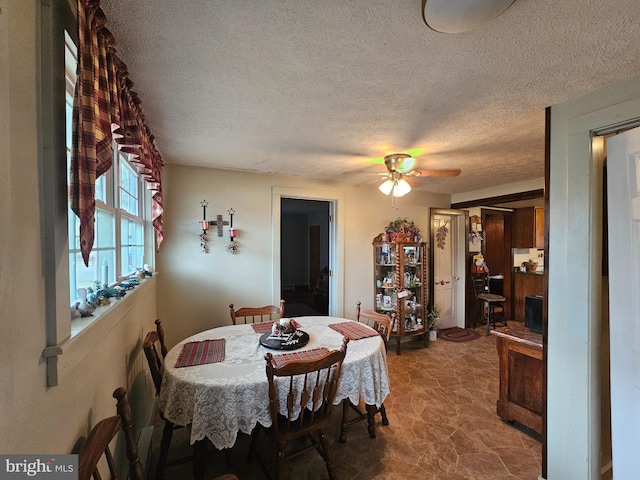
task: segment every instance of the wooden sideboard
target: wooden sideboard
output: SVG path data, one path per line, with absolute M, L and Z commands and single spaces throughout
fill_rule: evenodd
M 513 326 L 496 329 L 490 332 L 497 337 L 497 346 L 499 358 L 499 398 L 497 402 L 497 414 L 505 420 L 518 422 L 540 434 L 542 433 L 542 414 L 544 402 L 543 391 L 542 335 L 520 326 Z

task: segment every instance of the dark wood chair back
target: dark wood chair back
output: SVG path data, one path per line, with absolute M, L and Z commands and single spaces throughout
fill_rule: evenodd
M 279 306 L 274 306 L 272 305 L 260 307 L 243 307 L 237 310 L 234 309 L 234 304 L 229 304 L 231 320 L 235 326 L 239 320 L 245 324 L 250 323 L 260 323 L 262 322 L 278 320 L 284 316 L 284 305 L 285 301 L 281 299 Z
M 476 300 L 478 300 L 478 295 L 485 293 L 489 293 L 486 287 L 488 286 L 488 280 L 487 275 L 481 274 L 471 274 L 469 278 L 471 283 Z
M 275 480 L 281 480 L 285 459 L 295 456 L 312 449 L 317 450 L 323 458 L 331 480 L 338 479 L 329 452 L 329 445 L 324 429 L 329 419 L 341 373 L 342 364 L 346 354 L 348 338 L 344 337 L 341 349 L 330 351 L 318 358 L 306 360 L 291 360 L 280 363 L 271 353 L 266 353 L 266 370 L 269 387 L 269 408 L 272 424 L 269 428 L 257 428 L 253 431 L 249 457 L 256 455 L 265 474 L 269 479 L 270 473 L 258 453 L 257 442 L 261 430 L 276 444 L 275 465 Z M 294 450 L 285 451 L 287 443 L 296 439 Z M 284 391 L 277 386 L 286 386 L 286 394 L 282 399 L 279 394 Z M 280 405 L 286 405 L 286 411 L 284 415 L 280 413 Z M 310 442 L 303 442 L 303 438 Z
M 113 397 L 117 399 L 117 415 L 104 419 L 97 423 L 90 433 L 79 454 L 78 476 L 79 480 L 101 479 L 97 468 L 98 464 L 104 455 L 112 479 L 123 478 L 117 468 L 117 464 L 112 455 L 109 445 L 119 432 L 123 432 L 125 443 L 125 450 L 129 466 L 129 480 L 142 480 L 146 477 L 138 455 L 138 447 L 132 436 L 131 429 L 133 424 L 131 409 L 127 397 L 127 393 L 124 388 L 120 387 L 113 392 Z
M 164 339 L 164 330 L 160 319 L 155 319 L 156 329 L 157 330 L 148 332 L 143 343 L 143 349 L 148 362 L 151 374 L 156 390 L 156 394 L 160 393 L 162 378 L 163 360 L 168 351 Z M 160 351 L 161 356 L 157 353 Z
M 386 347 L 388 347 L 390 337 L 396 321 L 396 313 L 394 312 L 389 315 L 377 312 L 373 310 L 361 308 L 361 301 L 356 301 L 356 320 L 359 322 L 364 323 L 378 331 L 384 341 Z
M 272 354 L 268 352 L 265 357 L 267 363 L 266 370 L 269 386 L 269 408 L 272 421 L 272 430 L 282 439 L 287 440 L 292 436 L 296 437 L 309 431 L 317 430 L 329 417 L 335 396 L 348 341 L 345 336 L 342 349 L 331 351 L 319 358 L 311 360 L 293 360 L 277 365 Z M 278 388 L 275 381 L 275 377 L 287 377 L 286 381 L 288 388 L 286 399 L 278 399 Z M 287 415 L 279 415 L 279 405 L 283 402 L 287 405 Z

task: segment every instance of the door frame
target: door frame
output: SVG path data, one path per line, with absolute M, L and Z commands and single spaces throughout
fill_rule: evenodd
M 583 478 L 587 480 L 601 479 L 600 462 L 601 417 L 600 390 L 602 299 L 602 183 L 604 155 L 596 136 L 639 120 L 640 102 L 637 92 L 638 79 L 633 78 L 552 107 L 550 111 L 550 139 L 548 181 L 548 202 L 549 222 L 544 236 L 548 243 L 545 273 L 548 277 L 548 292 L 545 298 L 548 313 L 543 338 L 547 358 L 546 451 L 554 454 L 547 455 L 543 473 L 548 478 Z
M 466 210 L 446 209 L 440 208 L 430 208 L 430 214 L 429 218 L 431 247 L 429 250 L 429 261 L 430 265 L 429 272 L 429 304 L 432 304 L 434 297 L 434 273 L 435 268 L 434 259 L 435 238 L 434 217 L 437 215 L 448 215 L 456 218 L 457 222 L 456 227 L 457 236 L 456 241 L 457 248 L 455 252 L 455 276 L 458 277 L 458 283 L 463 282 L 462 287 L 458 286 L 456 289 L 456 309 L 459 313 L 456 322 L 462 328 L 466 328 L 467 324 L 466 302 L 467 292 L 467 280 L 469 272 L 469 267 L 467 262 L 469 247 L 469 212 Z
M 287 187 L 272 187 L 271 201 L 272 205 L 271 211 L 272 259 L 272 302 L 279 302 L 281 295 L 281 198 L 287 198 L 324 201 L 329 202 L 329 213 L 333 220 L 329 222 L 329 302 L 328 315 L 343 317 L 344 292 L 344 195 L 338 192 L 326 193 L 320 191 Z

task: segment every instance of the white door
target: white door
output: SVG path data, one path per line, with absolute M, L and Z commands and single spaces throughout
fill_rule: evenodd
M 441 310 L 441 317 L 438 328 L 443 329 L 454 327 L 465 328 L 464 276 L 465 228 L 466 215 L 460 211 L 450 211 L 443 213 L 436 211 L 431 215 L 432 242 L 430 246 L 432 251 L 433 265 L 433 303 Z
M 636 478 L 640 469 L 640 456 L 637 449 L 640 444 L 640 127 L 611 138 L 607 143 L 608 236 L 609 248 L 610 340 L 611 418 L 613 471 L 616 478 Z

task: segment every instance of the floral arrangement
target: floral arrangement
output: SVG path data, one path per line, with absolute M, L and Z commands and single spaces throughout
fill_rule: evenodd
M 290 318 L 281 318 L 280 320 L 273 323 L 272 330 L 272 336 L 282 336 L 291 334 L 296 331 L 296 324 L 294 320 Z
M 427 316 L 428 323 L 427 324 L 429 330 L 437 330 L 437 324 L 441 316 L 441 312 L 438 306 L 434 304 L 429 309 Z
M 406 218 L 399 217 L 386 224 L 385 231 L 389 236 L 392 242 L 406 242 L 419 241 L 420 235 L 420 229 L 413 221 Z

